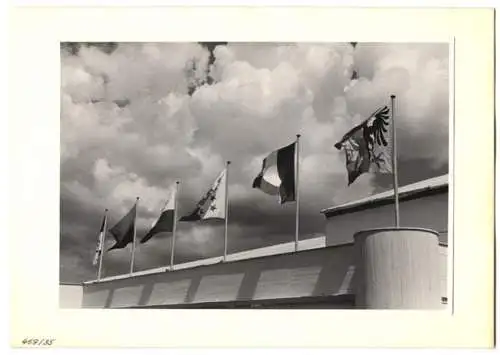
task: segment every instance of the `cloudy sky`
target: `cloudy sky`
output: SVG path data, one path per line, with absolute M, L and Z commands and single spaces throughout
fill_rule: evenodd
M 61 48 L 61 189 L 60 278 L 62 282 L 77 282 L 95 278 L 96 269 L 91 265 L 103 210 L 110 209 L 110 227 L 131 208 L 137 195 L 141 198 L 138 211 L 138 238 L 142 236 L 158 215 L 168 188 L 176 180 L 182 181 L 179 199 L 179 214 L 188 213 L 224 167 L 225 160 L 232 160 L 230 174 L 229 253 L 294 240 L 294 203 L 280 206 L 273 197 L 251 187 L 253 180 L 260 170 L 263 158 L 270 152 L 292 142 L 298 132 L 302 134 L 301 149 L 300 193 L 301 198 L 300 231 L 302 240 L 324 233 L 325 221 L 319 211 L 323 208 L 366 196 L 391 187 L 391 176 L 365 174 L 348 188 L 343 154 L 333 147 L 343 134 L 377 108 L 390 102 L 389 95 L 396 94 L 400 185 L 448 173 L 448 44 L 386 44 L 360 43 L 354 48 L 348 43 L 318 44 L 281 44 L 231 43 L 217 46 L 211 54 L 206 46 L 195 43 L 128 43 L 103 46 L 82 46 L 77 50 L 66 45 Z M 223 226 L 219 223 L 179 223 L 176 247 L 176 263 L 220 255 L 223 249 Z M 170 259 L 170 238 L 169 234 L 157 236 L 136 249 L 136 271 L 168 264 Z M 130 247 L 104 254 L 103 275 L 108 276 L 129 272 Z M 208 70 L 211 85 L 202 85 L 190 96 L 188 89 L 190 80 L 203 78 Z M 359 72 L 359 82 L 345 93 L 353 68 Z

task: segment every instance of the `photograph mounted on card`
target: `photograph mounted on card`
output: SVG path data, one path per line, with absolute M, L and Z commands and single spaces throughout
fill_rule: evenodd
M 45 8 L 22 7 L 12 11 L 10 44 L 9 87 L 9 197 L 10 343 L 16 347 L 214 347 L 310 347 L 490 347 L 494 345 L 494 39 L 494 11 L 486 9 L 253 7 Z

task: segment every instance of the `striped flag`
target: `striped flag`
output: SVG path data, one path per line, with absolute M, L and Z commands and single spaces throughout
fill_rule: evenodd
M 389 108 L 385 106 L 376 111 L 360 124 L 350 130 L 342 138 L 335 146 L 339 150 L 344 150 L 346 158 L 346 166 L 348 174 L 348 185 L 352 184 L 360 175 L 367 172 L 382 173 L 392 173 L 392 144 L 391 137 L 392 123 L 389 118 Z
M 152 227 L 140 241 L 141 244 L 146 242 L 154 236 L 154 235 L 165 232 L 173 232 L 175 211 L 176 198 L 177 190 L 174 184 L 173 186 L 170 187 L 168 197 L 159 217 L 153 224 Z
M 106 232 L 107 216 L 106 212 L 103 218 L 98 236 L 98 240 L 96 249 L 93 261 L 93 265 L 96 266 L 98 265 L 99 261 L 103 249 L 105 230 Z
M 252 187 L 257 188 L 270 195 L 278 195 L 280 203 L 290 202 L 296 200 L 295 191 L 295 162 L 296 142 L 272 152 L 263 160 L 261 171 L 258 176 L 254 179 Z
M 211 187 L 197 204 L 194 210 L 188 215 L 184 216 L 179 220 L 182 221 L 189 222 L 210 219 L 226 219 L 226 188 L 225 190 L 227 170 L 225 168 L 219 175 Z

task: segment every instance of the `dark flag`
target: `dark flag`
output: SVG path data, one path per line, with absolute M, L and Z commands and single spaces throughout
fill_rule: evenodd
M 109 232 L 114 238 L 116 242 L 108 251 L 115 249 L 121 249 L 126 247 L 129 243 L 133 242 L 134 238 L 135 230 L 136 214 L 137 202 L 131 209 L 116 225 L 109 230 Z
M 224 169 L 217 178 L 212 186 L 197 204 L 194 210 L 188 215 L 182 217 L 180 221 L 188 222 L 211 219 L 226 219 L 226 204 L 225 206 L 226 194 L 225 186 L 226 184 L 226 169 Z
M 391 135 L 392 125 L 389 118 L 389 108 L 385 106 L 376 111 L 368 118 L 345 134 L 342 138 L 335 146 L 339 150 L 344 149 L 346 158 L 346 166 L 348 174 L 348 185 L 352 184 L 356 179 L 360 175 L 367 172 L 384 173 L 392 173 L 392 146 Z
M 295 160 L 296 142 L 272 152 L 263 160 L 262 169 L 258 176 L 254 179 L 252 187 L 257 188 L 270 195 L 279 195 L 280 203 L 290 202 L 296 200 L 295 191 Z
M 171 187 L 169 196 L 158 220 L 154 223 L 152 227 L 141 240 L 140 243 L 145 243 L 155 235 L 160 233 L 167 232 L 173 232 L 174 222 L 175 207 L 176 195 L 176 187 Z

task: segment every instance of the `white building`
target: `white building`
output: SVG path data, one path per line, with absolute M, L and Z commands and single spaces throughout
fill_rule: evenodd
M 360 200 L 322 210 L 326 218 L 326 236 L 300 241 L 299 251 L 295 252 L 293 242 L 228 255 L 226 262 L 218 257 L 177 265 L 171 270 L 167 267 L 86 282 L 81 287 L 81 307 L 90 308 L 340 308 L 394 308 L 442 308 L 447 300 L 448 183 L 446 175 L 399 188 L 401 226 L 430 229 L 438 233 L 418 234 L 422 231 L 408 231 L 411 235 L 401 238 L 382 233 L 365 246 L 355 242 L 354 234 L 361 230 L 392 226 L 394 222 L 393 190 Z M 64 300 L 67 291 L 61 290 L 61 306 L 69 304 Z
M 83 287 L 82 285 L 73 283 L 60 283 L 59 290 L 59 304 L 60 308 L 71 308 L 69 309 L 77 308 L 82 308 Z

